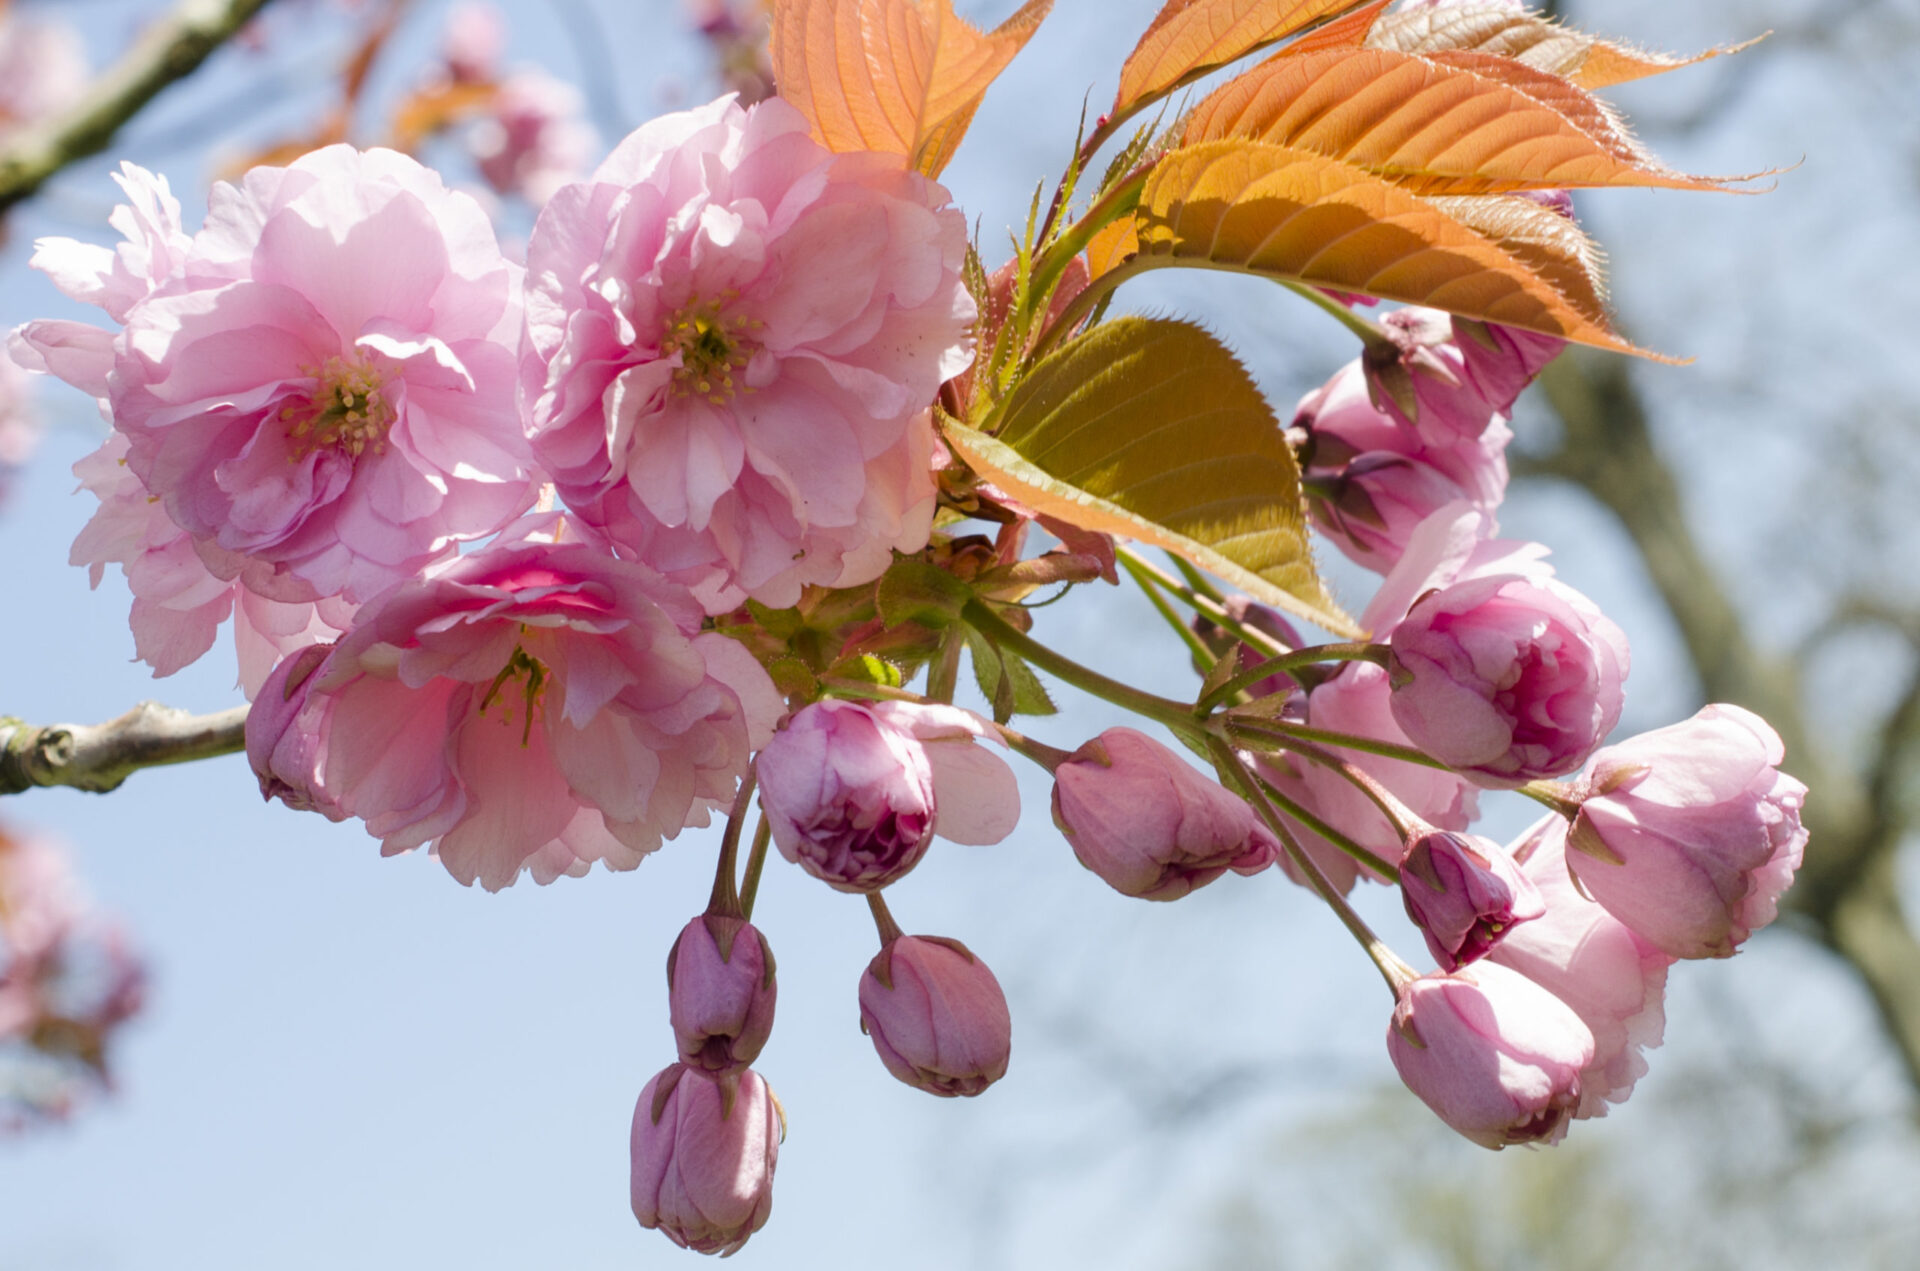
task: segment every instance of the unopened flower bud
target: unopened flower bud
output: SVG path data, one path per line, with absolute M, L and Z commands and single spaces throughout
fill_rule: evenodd
M 1691 719 L 1600 750 L 1575 789 L 1582 806 L 1567 838 L 1569 865 L 1594 900 L 1668 955 L 1681 958 L 1724 957 L 1776 916 L 1778 899 L 1799 866 L 1809 834 L 1800 821 L 1806 786 L 1777 770 L 1785 754 L 1779 736 L 1760 717 L 1738 706 L 1709 704 Z
M 1391 633 L 1392 714 L 1415 745 L 1483 787 L 1516 787 L 1531 779 L 1558 776 L 1577 768 L 1599 746 L 1620 716 L 1630 658 L 1626 638 L 1619 628 L 1583 595 L 1553 579 L 1497 574 L 1454 583 L 1420 598 Z
M 1010 1057 L 1011 1017 L 1003 992 L 991 971 L 958 941 L 939 937 L 903 936 L 890 941 L 870 963 L 859 984 L 860 1020 L 888 1071 L 907 1084 L 940 1096 L 975 1096 L 1005 1074 Z
M 1581 1072 L 1594 1058 L 1594 1037 L 1579 1017 L 1555 996 L 1516 971 L 1483 961 L 1464 971 L 1424 976 L 1403 987 L 1388 1032 L 1388 1052 L 1404 1083 L 1452 1128 L 1479 1144 L 1496 1150 L 1512 1143 L 1559 1142 L 1581 1101 Z
M 903 876 L 923 857 L 935 833 L 961 843 L 984 844 L 1002 840 L 1018 820 L 1018 793 L 1012 772 L 1005 762 L 974 744 L 977 739 L 1000 740 L 989 725 L 969 712 L 952 706 L 827 700 L 807 706 L 761 751 L 756 767 L 773 840 L 785 857 L 840 891 L 872 892 Z
M 244 729 L 247 758 L 258 779 L 263 799 L 278 799 L 296 810 L 317 811 L 338 822 L 346 815 L 320 786 L 319 768 L 322 732 L 311 724 L 303 728 L 297 723 L 306 705 L 313 678 L 333 647 L 326 644 L 311 644 L 282 659 L 267 678 L 248 713 Z
M 1478 836 L 1446 831 L 1432 831 L 1417 835 L 1400 866 L 1403 898 L 1407 913 L 1421 930 L 1429 949 L 1443 971 L 1454 971 L 1483 957 L 1515 925 L 1543 916 L 1546 907 L 1536 887 L 1499 845 Z
M 774 960 L 763 935 L 743 918 L 704 914 L 687 923 L 673 945 L 667 960 L 670 1018 L 683 1063 L 716 1077 L 744 1070 L 763 1049 L 773 1024 L 777 989 Z
M 641 1092 L 635 1108 L 631 1136 L 631 1205 L 641 1226 L 660 1230 L 681 1247 L 704 1253 L 732 1254 L 768 1220 L 778 1148 L 784 1135 L 784 1116 L 766 1081 L 751 1068 L 733 1077 L 716 1080 L 677 1063 L 657 1074 Z
M 1278 842 L 1245 801 L 1228 792 L 1164 746 L 1134 729 L 1116 726 L 1086 744 L 1056 768 L 1053 817 L 1082 863 L 1123 894 L 1153 900 L 1176 900 L 1231 869 L 1242 874 L 1254 874 L 1273 864 L 1279 852 Z

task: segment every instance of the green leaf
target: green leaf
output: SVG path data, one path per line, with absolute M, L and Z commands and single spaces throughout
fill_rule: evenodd
M 981 475 L 1034 509 L 1091 530 L 1113 533 L 1170 550 L 1265 603 L 1280 606 L 1336 634 L 1357 634 L 1357 627 L 1330 597 L 1315 570 L 1302 509 L 1299 470 L 1272 411 L 1237 359 L 1207 332 L 1189 322 L 1129 317 L 1098 325 L 1051 354 L 1025 376 L 996 411 L 1000 426 L 991 434 L 947 423 L 946 440 Z
M 882 578 L 876 594 L 877 611 L 882 621 L 890 628 L 917 621 L 931 627 L 944 626 L 956 620 L 961 609 L 972 595 L 972 589 L 951 574 L 917 557 L 899 557 Z
M 842 679 L 890 688 L 900 688 L 903 682 L 900 669 L 892 663 L 872 654 L 865 654 L 855 658 L 849 658 L 835 664 L 831 669 L 831 674 Z
M 1013 715 L 1052 715 L 1058 710 L 1039 678 L 1025 661 L 1009 651 L 1001 650 L 974 628 L 968 627 L 966 631 L 967 644 L 976 681 L 983 696 L 991 703 L 996 722 L 1007 723 Z

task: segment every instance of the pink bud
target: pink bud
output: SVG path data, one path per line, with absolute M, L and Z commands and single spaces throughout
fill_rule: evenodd
M 1514 1143 L 1559 1142 L 1581 1099 L 1581 1073 L 1594 1057 L 1594 1037 L 1577 1015 L 1559 999 L 1519 973 L 1483 960 L 1467 970 L 1421 977 L 1402 988 L 1387 1037 L 1390 1056 L 1404 1083 L 1452 1128 L 1481 1145 L 1495 1149 Z
M 763 1078 L 751 1069 L 718 1081 L 677 1063 L 657 1074 L 644 1088 L 636 1104 L 631 1133 L 631 1204 L 641 1226 L 660 1230 L 681 1247 L 704 1253 L 732 1254 L 765 1223 L 770 1213 L 772 1180 L 785 1127 L 783 1112 Z
M 1420 928 L 1430 951 L 1443 971 L 1454 971 L 1485 956 L 1515 925 L 1541 917 L 1546 907 L 1537 889 L 1499 845 L 1478 836 L 1444 831 L 1430 831 L 1416 837 L 1401 865 L 1401 883 L 1406 912 Z
M 313 643 L 281 659 L 267 678 L 248 713 L 245 725 L 246 752 L 265 799 L 278 798 L 296 810 L 317 811 L 338 822 L 346 815 L 320 786 L 319 771 L 324 759 L 323 732 L 310 720 L 303 726 L 299 721 L 317 672 L 334 646 Z
M 1501 789 L 1572 771 L 1594 752 L 1620 717 L 1629 662 L 1627 638 L 1588 598 L 1555 580 L 1509 574 L 1465 579 L 1418 600 L 1391 634 L 1391 711 L 1413 744 L 1480 785 Z
M 1583 805 L 1568 836 L 1570 866 L 1596 902 L 1660 949 L 1677 958 L 1725 957 L 1777 914 L 1777 902 L 1799 866 L 1808 836 L 1800 818 L 1807 787 L 1776 768 L 1785 755 L 1778 735 L 1760 717 L 1735 705 L 1707 705 L 1691 719 L 1600 750 L 1576 788 Z
M 999 739 L 988 724 L 966 711 L 948 706 L 827 700 L 802 708 L 762 751 L 756 763 L 762 799 L 774 841 L 784 856 L 840 891 L 871 892 L 905 875 L 924 855 L 935 833 L 962 843 L 985 844 L 1002 840 L 1018 820 L 1018 792 L 1012 772 L 1003 760 L 973 744 L 977 738 Z
M 1512 435 L 1502 418 L 1492 416 L 1477 431 L 1438 427 L 1429 420 L 1410 428 L 1373 404 L 1359 361 L 1344 367 L 1321 389 L 1302 400 L 1293 424 L 1307 436 L 1301 454 L 1304 478 L 1321 494 L 1309 504 L 1315 522 L 1341 551 L 1360 565 L 1384 574 L 1400 559 L 1414 530 L 1432 513 L 1458 500 L 1487 513 L 1483 533 L 1490 534 L 1497 528 L 1491 514 L 1503 497 L 1509 476 L 1503 452 Z
M 942 937 L 903 936 L 890 941 L 870 963 L 858 986 L 862 1026 L 889 1072 L 907 1084 L 941 1096 L 975 1096 L 1005 1074 L 1010 1056 L 1011 1018 L 1003 992 L 991 971 L 960 942 Z
M 683 1064 L 715 1076 L 741 1072 L 757 1057 L 767 1041 L 773 1023 L 777 990 L 774 959 L 763 935 L 743 918 L 704 914 L 689 922 L 675 941 L 667 961 L 670 1016 Z
M 1053 817 L 1082 863 L 1123 894 L 1153 900 L 1176 900 L 1230 870 L 1253 875 L 1275 863 L 1280 845 L 1248 805 L 1156 741 L 1130 728 L 1114 727 L 1084 745 L 1055 770 Z
M 1664 992 L 1671 958 L 1578 891 L 1569 874 L 1565 848 L 1567 821 L 1552 812 L 1523 835 L 1512 853 L 1546 902 L 1545 916 L 1514 931 L 1488 954 L 1489 960 L 1518 971 L 1561 999 L 1588 1027 L 1595 1037 L 1595 1057 L 1581 1073 L 1582 1094 L 1576 1118 L 1604 1116 L 1609 1102 L 1623 1102 L 1648 1066 L 1641 1050 L 1661 1044 L 1664 1028 Z

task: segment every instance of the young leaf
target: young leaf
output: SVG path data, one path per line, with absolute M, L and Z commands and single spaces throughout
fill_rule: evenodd
M 1555 287 L 1579 313 L 1600 325 L 1606 325 L 1604 253 L 1572 220 L 1523 196 L 1453 196 L 1430 198 L 1429 203 L 1455 220 L 1494 242 Z
M 1367 4 L 1308 32 L 1279 50 L 1274 57 L 1294 57 L 1326 49 L 1362 47 L 1383 12 L 1394 0 L 1374 0 Z
M 945 439 L 976 471 L 1028 506 L 1089 530 L 1108 532 L 1167 548 L 1268 604 L 1282 606 L 1333 632 L 1351 632 L 1354 625 L 1327 594 L 1314 569 L 1302 512 L 1299 470 L 1268 405 L 1235 357 L 1200 327 L 1174 321 L 1127 317 L 1103 324 L 1065 344 L 1028 373 L 1003 403 L 997 435 L 948 424 Z
M 1447 50 L 1476 51 L 1513 59 L 1540 70 L 1565 77 L 1583 88 L 1593 90 L 1681 68 L 1749 47 L 1754 41 L 1713 49 L 1689 58 L 1650 53 L 1569 29 L 1544 18 L 1492 0 L 1486 3 L 1416 9 L 1389 15 L 1375 26 L 1366 43 L 1372 47 L 1422 55 Z
M 1531 188 L 1622 186 L 1716 189 L 1722 181 L 1673 172 L 1640 149 L 1606 108 L 1566 80 L 1485 55 L 1468 55 L 1455 64 L 1381 49 L 1331 49 L 1307 55 L 1272 59 L 1210 94 L 1190 115 L 1184 137 L 1188 145 L 1236 136 L 1323 154 L 1424 193 L 1471 194 Z
M 1283 39 L 1320 20 L 1356 7 L 1360 0 L 1168 0 L 1124 64 L 1112 113 L 1117 116 L 1252 52 Z
M 1289 148 L 1237 140 L 1209 142 L 1172 153 L 1154 170 L 1136 212 L 1143 256 L 1254 272 L 1289 281 L 1421 305 L 1599 347 L 1664 360 L 1624 341 L 1509 252 L 1447 214 L 1439 205 L 1338 161 Z
M 1054 0 L 1031 0 L 994 31 L 985 34 L 953 14 L 951 0 L 776 0 L 771 26 L 773 68 L 780 94 L 805 114 L 817 139 L 836 152 L 867 150 L 898 154 L 929 176 L 936 176 L 953 154 L 988 86 L 1020 50 L 1049 11 Z

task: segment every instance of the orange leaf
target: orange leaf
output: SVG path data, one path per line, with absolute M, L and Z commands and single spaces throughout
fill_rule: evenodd
M 1104 275 L 1137 253 L 1139 245 L 1135 223 L 1131 216 L 1110 223 L 1099 231 L 1089 242 L 1085 253 L 1090 281 Z
M 1426 200 L 1441 212 L 1495 243 L 1554 286 L 1581 315 L 1601 326 L 1606 326 L 1604 253 L 1571 219 L 1517 194 L 1487 196 L 1445 196 Z
M 388 144 L 405 153 L 413 154 L 427 138 L 477 115 L 487 109 L 498 96 L 498 85 L 485 81 L 444 81 L 431 84 L 410 94 L 394 109 Z
M 986 34 L 954 15 L 950 0 L 779 0 L 772 16 L 772 60 L 779 93 L 807 116 L 816 139 L 835 152 L 869 150 L 901 155 L 925 174 L 936 176 L 953 154 L 987 88 L 1024 45 L 1051 8 L 1052 0 L 1031 0 L 994 31 Z
M 1421 197 L 1343 163 L 1308 152 L 1241 139 L 1200 144 L 1168 155 L 1147 182 L 1136 214 L 1143 257 L 1243 270 L 1289 281 L 1420 305 L 1612 350 L 1659 358 L 1624 341 L 1512 254 Z
M 1593 90 L 1673 70 L 1748 48 L 1754 41 L 1713 49 L 1688 58 L 1651 53 L 1566 28 L 1536 14 L 1522 12 L 1497 2 L 1400 12 L 1383 19 L 1374 28 L 1368 40 L 1369 46 L 1417 55 L 1455 50 L 1480 52 L 1513 59 L 1531 67 L 1568 78 L 1581 87 Z
M 1467 55 L 1471 68 L 1381 49 L 1331 49 L 1298 57 L 1274 58 L 1227 84 L 1203 101 L 1188 118 L 1187 143 L 1242 136 L 1338 158 L 1421 192 L 1467 194 L 1523 189 L 1629 185 L 1695 189 L 1718 189 L 1719 181 L 1672 172 L 1643 152 L 1600 102 L 1565 80 L 1490 57 Z
M 1383 11 L 1394 0 L 1373 0 L 1373 2 L 1318 27 L 1288 44 L 1277 53 L 1275 57 L 1291 57 L 1333 48 L 1355 48 L 1364 46 L 1368 36 Z
M 1354 8 L 1359 0 L 1168 0 L 1123 66 L 1112 114 L 1117 116 L 1261 48 L 1285 38 L 1322 19 Z

